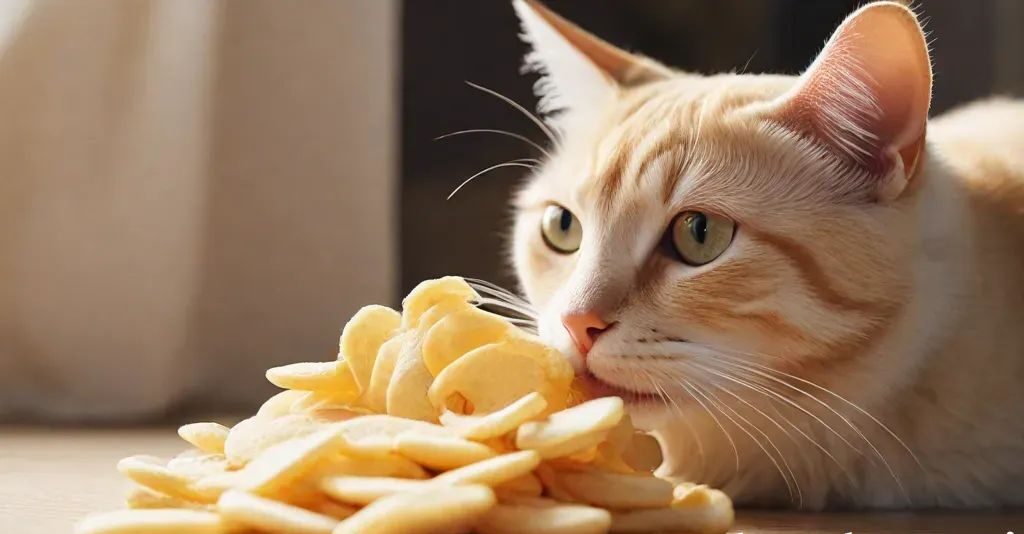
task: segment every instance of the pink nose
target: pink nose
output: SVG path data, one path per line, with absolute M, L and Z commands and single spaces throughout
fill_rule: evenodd
M 589 352 L 598 336 L 609 328 L 611 325 L 607 323 L 597 314 L 593 312 L 585 312 L 583 313 L 567 313 L 562 316 L 562 321 L 563 325 L 575 343 L 582 356 L 585 358 Z

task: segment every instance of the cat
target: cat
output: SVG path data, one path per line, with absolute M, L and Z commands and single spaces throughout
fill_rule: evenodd
M 1019 415 L 1024 395 L 1024 102 L 1004 99 L 983 100 L 929 121 L 932 76 L 928 46 L 915 12 L 897 2 L 866 4 L 843 21 L 808 69 L 800 76 L 725 74 L 706 76 L 677 71 L 604 42 L 532 0 L 512 0 L 528 45 L 527 67 L 540 73 L 538 109 L 554 139 L 550 152 L 515 196 L 511 256 L 525 298 L 536 308 L 539 336 L 565 352 L 581 380 L 593 393 L 621 395 L 635 421 L 660 437 L 666 458 L 657 474 L 719 486 L 740 505 L 808 509 L 976 508 L 1024 505 L 1024 419 Z

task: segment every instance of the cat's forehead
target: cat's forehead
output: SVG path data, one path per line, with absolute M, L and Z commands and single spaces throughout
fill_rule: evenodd
M 742 222 L 773 217 L 787 211 L 817 209 L 837 201 L 858 201 L 862 192 L 857 180 L 826 180 L 822 177 L 850 171 L 812 142 L 764 118 L 759 111 L 792 88 L 796 80 L 785 76 L 723 75 L 707 77 L 680 75 L 675 78 L 625 90 L 600 110 L 569 115 L 563 128 L 564 139 L 555 154 L 517 198 L 517 206 L 526 209 L 557 202 L 579 216 L 608 226 L 640 215 L 655 226 L 683 210 L 710 211 Z
M 766 102 L 785 92 L 793 83 L 792 78 L 728 75 L 708 77 L 681 75 L 674 78 L 623 91 L 608 108 L 603 110 L 586 125 L 568 133 L 570 145 L 565 156 L 573 170 L 564 174 L 579 201 L 592 207 L 610 211 L 623 204 L 670 203 L 681 179 L 688 174 L 699 175 L 742 141 L 744 130 L 757 127 L 737 118 L 738 113 L 749 106 Z

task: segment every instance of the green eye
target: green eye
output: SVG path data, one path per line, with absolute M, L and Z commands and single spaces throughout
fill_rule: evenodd
M 546 244 L 554 251 L 565 254 L 573 253 L 579 249 L 582 239 L 582 228 L 578 219 L 567 209 L 558 205 L 550 205 L 545 210 L 541 223 L 541 233 Z
M 732 220 L 716 215 L 695 211 L 687 211 L 679 215 L 672 224 L 671 229 L 672 244 L 684 262 L 694 266 L 704 265 L 716 259 L 727 249 L 733 239 L 735 224 Z

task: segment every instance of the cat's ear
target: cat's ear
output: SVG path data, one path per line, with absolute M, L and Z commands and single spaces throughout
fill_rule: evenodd
M 667 76 L 670 71 L 656 62 L 624 51 L 589 33 L 555 13 L 535 0 L 513 0 L 513 6 L 521 22 L 523 40 L 533 47 L 526 57 L 526 69 L 542 73 L 534 89 L 540 98 L 538 110 L 543 114 L 564 110 L 581 109 L 598 105 L 619 87 L 635 85 Z
M 878 2 L 866 6 L 853 13 L 839 26 L 815 61 L 801 77 L 797 85 L 773 104 L 770 114 L 774 120 L 831 148 L 836 154 L 882 178 L 877 195 L 880 200 L 892 200 L 902 193 L 913 174 L 923 147 L 931 94 L 932 75 L 927 43 L 915 14 L 905 6 L 894 2 Z

